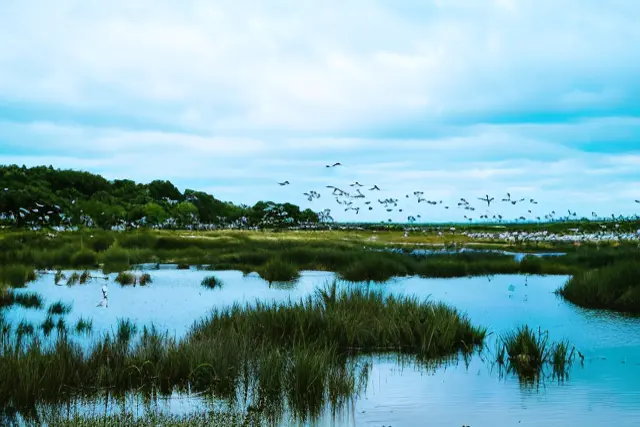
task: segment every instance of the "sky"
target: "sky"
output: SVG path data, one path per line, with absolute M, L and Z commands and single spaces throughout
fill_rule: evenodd
M 506 218 L 543 216 L 552 211 L 604 216 L 640 213 L 640 134 L 640 25 L 640 2 L 633 0 L 377 0 L 274 0 L 267 2 L 240 0 L 112 0 L 25 0 L 0 2 L 0 164 L 48 165 L 100 173 L 110 179 L 125 178 L 143 182 L 166 178 L 179 187 L 206 191 L 221 199 L 250 205 L 260 200 L 287 201 L 318 211 L 329 208 L 337 221 L 406 220 L 407 216 L 420 214 L 423 221 L 464 220 L 463 216 L 503 213 Z M 325 187 L 331 185 L 352 190 L 351 182 L 360 181 L 375 210 L 346 213 Z M 509 191 L 513 198 L 536 198 L 538 205 L 482 205 L 478 198 L 488 194 L 500 201 Z M 388 214 L 374 199 L 396 197 L 404 211 Z M 423 191 L 425 198 L 444 202 L 436 207 L 417 202 L 412 191 Z M 473 213 L 456 208 L 461 196 L 478 208 Z M 309 202 L 302 192 L 319 191 L 322 197 Z M 382 189 L 378 194 L 366 190 L 374 184 Z M 324 165 L 340 161 L 343 166 L 329 169 Z

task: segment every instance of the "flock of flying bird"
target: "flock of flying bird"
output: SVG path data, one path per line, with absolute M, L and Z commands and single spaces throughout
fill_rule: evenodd
M 391 197 L 381 198 L 372 195 L 382 190 L 378 185 L 364 185 L 357 181 L 350 183 L 348 188 L 340 188 L 334 185 L 326 185 L 327 189 L 332 190 L 330 195 L 345 212 L 354 211 L 356 215 L 362 210 L 372 211 L 377 208 L 390 215 L 394 211 L 406 215 L 407 222 L 413 223 L 421 219 L 421 214 L 407 214 L 406 209 L 415 209 L 400 203 L 400 199 Z M 430 200 L 424 197 L 424 192 L 417 190 L 410 194 L 405 194 L 404 200 L 412 199 L 419 204 L 423 203 L 433 206 L 440 206 L 447 210 L 453 207 L 463 210 L 465 220 L 471 222 L 476 218 L 498 222 L 506 221 L 502 214 L 488 210 L 496 204 L 496 198 L 487 194 L 483 197 L 477 197 L 478 201 L 486 205 L 486 209 L 482 214 L 480 207 L 473 206 L 469 200 L 461 197 L 455 204 L 449 205 L 440 200 Z M 12 213 L 0 213 L 0 220 L 16 221 L 18 216 L 23 219 L 33 219 L 33 225 L 44 225 L 56 216 L 60 225 L 70 227 L 72 222 L 59 205 L 47 205 L 36 202 L 34 207 L 27 208 L 21 207 L 16 215 Z M 540 217 L 531 208 L 539 202 L 532 198 L 513 198 L 509 192 L 499 201 L 512 205 L 526 205 L 526 214 L 514 218 L 516 222 L 521 221 L 541 221 L 543 217 L 546 221 L 579 219 L 576 211 L 567 210 L 567 214 L 559 217 L 554 210 Z M 318 213 L 321 222 L 332 222 L 331 209 L 327 208 Z M 322 195 L 317 191 L 311 190 L 303 193 L 309 202 L 320 199 Z M 89 225 L 94 220 L 81 211 L 80 221 Z M 128 225 L 137 227 L 145 224 L 146 217 Z M 325 168 L 335 168 L 343 165 L 339 162 L 327 164 Z M 595 212 L 591 212 L 592 219 L 596 220 L 602 218 Z M 277 182 L 281 186 L 291 185 L 289 181 Z M 625 220 L 622 216 L 617 217 L 611 213 L 611 219 Z M 278 212 L 286 218 L 287 212 Z M 635 203 L 640 205 L 640 199 L 636 199 Z M 390 217 L 387 222 L 394 222 Z M 4 188 L 5 193 L 10 190 Z
M 398 198 L 388 197 L 384 198 L 372 197 L 373 193 L 381 191 L 378 185 L 366 186 L 356 181 L 348 185 L 348 189 L 338 187 L 334 185 L 326 185 L 327 189 L 332 190 L 330 195 L 345 212 L 354 211 L 357 215 L 362 210 L 373 211 L 376 205 L 389 214 L 395 212 L 407 214 L 407 222 L 413 223 L 422 218 L 420 214 L 408 214 Z M 560 217 L 554 210 L 541 216 L 533 211 L 534 207 L 539 202 L 532 198 L 514 198 L 509 192 L 498 201 L 514 206 L 519 205 L 525 205 L 526 213 L 516 217 L 514 221 L 545 221 L 578 219 L 577 212 L 568 209 L 566 215 Z M 481 213 L 481 207 L 473 206 L 470 201 L 464 198 L 459 199 L 454 206 L 459 209 L 466 211 L 463 216 L 465 220 L 471 222 L 476 218 L 482 220 L 492 220 L 498 222 L 506 221 L 502 214 L 488 210 L 497 203 L 497 199 L 487 194 L 483 197 L 477 197 L 478 201 L 486 205 L 486 210 Z M 424 197 L 424 192 L 417 190 L 410 194 L 405 194 L 405 199 L 412 199 L 419 204 L 423 203 L 434 206 L 442 206 L 446 211 L 452 207 L 441 200 L 430 200 Z M 311 202 L 321 197 L 320 193 L 314 190 L 301 193 Z M 331 219 L 331 209 L 323 209 L 321 217 Z M 325 165 L 326 168 L 334 168 L 343 165 L 339 162 Z M 292 184 L 287 180 L 277 183 L 281 186 L 286 186 Z M 600 219 L 596 212 L 591 212 L 592 219 Z M 611 218 L 615 220 L 616 216 L 612 214 Z M 390 217 L 387 222 L 394 222 Z M 640 200 L 635 200 L 636 203 L 640 204 Z

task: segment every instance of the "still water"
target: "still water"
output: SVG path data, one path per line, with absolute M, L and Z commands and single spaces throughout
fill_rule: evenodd
M 366 392 L 355 400 L 351 409 L 334 421 L 330 418 L 318 420 L 317 425 L 356 426 L 552 426 L 569 425 L 592 426 L 640 426 L 640 319 L 581 309 L 565 302 L 553 293 L 568 278 L 563 276 L 536 276 L 498 275 L 489 277 L 444 279 L 402 278 L 370 287 L 392 293 L 409 294 L 446 302 L 467 313 L 474 324 L 484 325 L 493 333 L 488 340 L 489 352 L 495 337 L 522 324 L 549 331 L 551 340 L 566 338 L 584 354 L 584 365 L 577 359 L 566 382 L 559 383 L 550 379 L 537 388 L 522 387 L 517 378 L 501 376 L 485 355 L 475 355 L 467 365 L 461 362 L 428 371 L 411 366 L 401 367 L 390 357 L 374 357 Z M 140 326 L 152 324 L 179 337 L 185 334 L 194 321 L 207 315 L 211 308 L 264 300 L 286 301 L 304 297 L 333 279 L 332 273 L 305 272 L 295 286 L 270 286 L 255 274 L 246 276 L 234 271 L 214 272 L 225 283 L 221 289 L 205 289 L 199 283 L 212 272 L 163 268 L 150 271 L 154 283 L 144 287 L 122 287 L 108 278 L 109 308 L 96 307 L 101 298 L 102 279 L 95 279 L 85 285 L 54 286 L 53 275 L 44 275 L 25 290 L 39 292 L 47 305 L 58 300 L 73 303 L 73 309 L 67 317 L 67 324 L 72 325 L 81 317 L 93 319 L 94 334 L 114 329 L 118 318 L 130 318 Z M 205 408 L 207 403 L 194 398 L 175 397 L 159 403 L 160 409 L 181 413 Z M 45 318 L 45 310 L 30 310 L 13 307 L 4 314 L 14 324 L 23 319 L 39 324 Z

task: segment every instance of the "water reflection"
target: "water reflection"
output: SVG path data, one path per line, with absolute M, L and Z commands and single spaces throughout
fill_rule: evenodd
M 503 276 L 445 279 L 403 278 L 370 287 L 387 293 L 416 295 L 446 302 L 468 313 L 473 323 L 487 326 L 492 333 L 487 340 L 486 348 L 495 348 L 496 338 L 522 324 L 548 331 L 551 340 L 568 339 L 584 356 L 584 363 L 573 363 L 566 381 L 547 379 L 532 387 L 523 387 L 518 378 L 500 371 L 485 353 L 442 365 L 426 367 L 416 362 L 399 363 L 397 357 L 382 355 L 365 358 L 371 362 L 365 391 L 337 415 L 326 409 L 319 418 L 317 425 L 446 425 L 501 426 L 521 425 L 536 426 L 579 424 L 585 426 L 608 425 L 635 426 L 640 418 L 640 387 L 636 384 L 640 374 L 640 320 L 633 317 L 581 309 L 565 302 L 553 293 L 568 277 L 507 275 Z M 257 276 L 231 271 L 215 272 L 224 282 L 224 287 L 211 290 L 200 286 L 201 280 L 213 272 L 195 270 L 187 271 L 162 266 L 151 273 L 154 282 L 146 287 L 121 287 L 112 281 L 115 276 L 109 276 L 109 309 L 95 307 L 100 298 L 101 280 L 71 287 L 53 285 L 53 276 L 45 275 L 20 292 L 35 291 L 44 296 L 46 306 L 60 299 L 74 304 L 66 322 L 73 325 L 81 317 L 93 320 L 93 336 L 102 331 L 111 331 L 119 318 L 129 318 L 141 325 L 154 324 L 178 337 L 183 335 L 197 318 L 205 316 L 211 308 L 259 300 L 285 301 L 303 297 L 333 278 L 332 273 L 304 272 L 295 287 L 270 286 Z M 173 413 L 200 411 L 215 405 L 210 398 L 175 394 L 158 400 L 158 410 Z M 15 325 L 23 319 L 39 324 L 46 318 L 46 312 L 13 306 L 4 316 Z M 145 407 L 135 394 L 128 406 L 109 405 L 101 410 L 108 412 Z M 102 405 L 95 400 L 71 402 L 77 410 L 89 413 Z

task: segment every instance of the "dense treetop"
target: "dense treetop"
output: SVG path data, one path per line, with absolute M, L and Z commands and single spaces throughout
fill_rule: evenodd
M 157 180 L 144 184 L 125 179 L 108 180 L 99 175 L 81 171 L 55 169 L 51 166 L 28 167 L 13 165 L 0 165 L 0 223 L 21 227 L 27 226 L 89 225 L 105 228 L 120 226 L 141 225 L 170 228 L 185 227 L 194 224 L 228 225 L 239 224 L 250 226 L 285 223 L 293 224 L 318 222 L 318 215 L 309 209 L 302 210 L 297 206 L 289 203 L 279 204 L 268 201 L 259 201 L 254 206 L 240 205 L 222 201 L 207 193 L 190 189 L 182 192 L 169 181 Z

